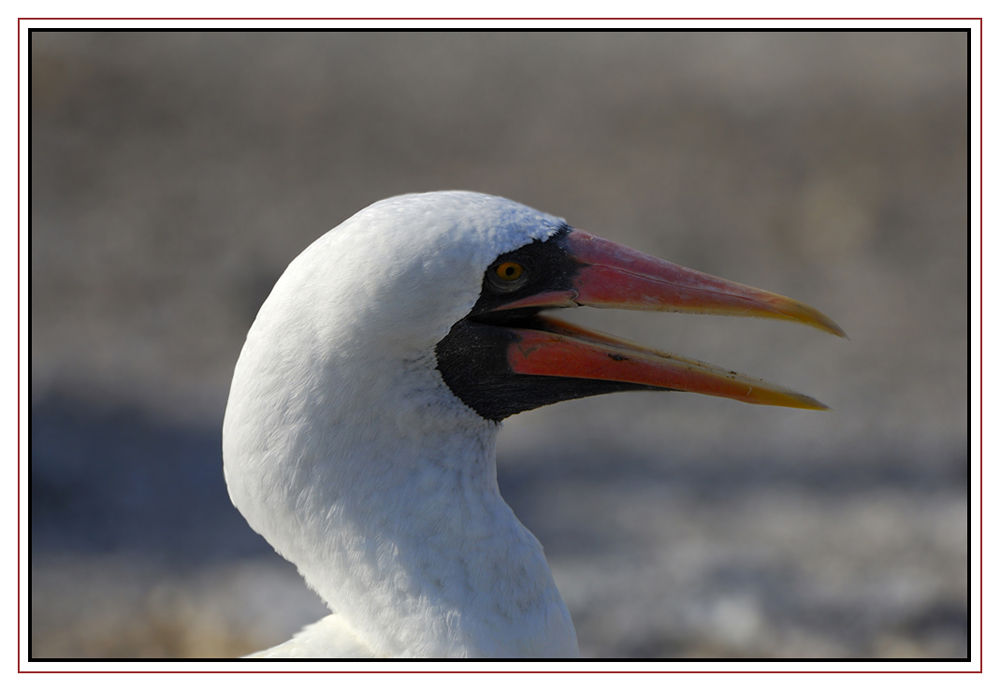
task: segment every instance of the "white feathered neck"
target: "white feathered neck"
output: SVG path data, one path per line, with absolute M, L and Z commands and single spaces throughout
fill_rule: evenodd
M 500 254 L 552 235 L 563 221 L 507 200 L 464 191 L 398 197 L 370 206 L 319 239 L 292 262 L 257 315 L 236 368 L 224 425 L 225 472 L 232 500 L 254 528 L 297 568 L 359 642 L 373 654 L 399 656 L 576 656 L 575 632 L 537 540 L 521 525 L 500 496 L 496 482 L 495 445 L 499 425 L 484 420 L 450 392 L 436 368 L 434 346 L 476 303 L 485 269 Z M 332 636 L 328 656 L 342 654 Z

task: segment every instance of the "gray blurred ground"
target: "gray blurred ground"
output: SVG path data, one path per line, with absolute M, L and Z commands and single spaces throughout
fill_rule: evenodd
M 514 417 L 501 440 L 499 471 L 503 494 L 544 545 L 588 656 L 964 657 L 967 653 L 967 37 L 959 33 L 378 34 L 34 33 L 31 38 L 31 368 L 31 653 L 35 656 L 236 656 L 280 641 L 325 610 L 229 504 L 222 478 L 219 433 L 232 368 L 254 314 L 285 265 L 314 238 L 370 202 L 404 192 L 459 188 L 500 194 L 566 218 L 571 224 L 695 268 L 801 299 L 832 315 L 852 337 L 846 342 L 795 325 L 697 316 L 574 311 L 571 320 L 789 385 L 831 405 L 830 413 L 763 408 L 684 394 L 622 394 L 567 403 Z

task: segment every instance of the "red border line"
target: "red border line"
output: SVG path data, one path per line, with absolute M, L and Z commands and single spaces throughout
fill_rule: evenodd
M 983 17 L 18 17 L 17 36 L 17 458 L 21 458 L 21 89 L 20 89 L 20 23 L 23 21 L 978 21 L 980 42 L 980 665 L 978 670 L 21 670 L 21 462 L 17 464 L 17 672 L 23 674 L 983 674 Z
M 18 168 L 17 181 L 17 291 L 17 393 L 18 397 L 17 408 L 17 495 L 17 547 L 18 551 L 17 562 L 17 589 L 18 637 L 17 646 L 18 672 L 20 672 L 21 648 L 20 626 L 21 620 L 21 541 L 21 492 L 20 455 L 21 445 L 21 409 L 20 405 L 21 385 L 21 354 L 20 350 L 21 340 L 21 313 L 20 309 L 21 297 L 21 264 L 20 260 L 21 254 L 20 246 L 21 232 L 21 178 L 20 174 L 21 152 L 20 141 L 21 127 L 20 52 L 20 21 L 19 19 L 17 41 L 17 163 Z
M 501 17 L 489 17 L 20 17 L 17 21 L 203 21 L 978 21 L 982 22 L 982 17 Z
M 19 670 L 20 673 L 29 674 L 409 674 L 590 674 L 790 674 L 808 675 L 816 674 L 980 674 L 982 670 L 801 670 L 248 670 L 235 670 Z M 320 660 L 320 662 L 336 662 L 333 660 Z M 909 661 L 900 659 L 901 664 Z M 673 662 L 667 658 L 666 663 Z
M 980 498 L 980 630 L 980 673 L 984 668 L 983 645 L 983 475 L 983 348 L 983 211 L 983 21 L 981 17 L 979 21 L 980 27 L 980 126 Z

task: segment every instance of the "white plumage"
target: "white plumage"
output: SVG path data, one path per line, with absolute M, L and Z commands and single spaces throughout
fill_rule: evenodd
M 335 613 L 270 654 L 300 656 L 505 656 L 577 656 L 575 631 L 538 543 L 501 498 L 496 481 L 495 447 L 499 424 L 482 419 L 451 393 L 434 365 L 434 347 L 477 300 L 485 270 L 498 255 L 554 233 L 563 221 L 506 200 L 471 193 L 450 192 L 392 198 L 368 207 L 316 241 L 290 264 L 256 317 L 236 367 L 223 430 L 225 473 L 232 500 L 255 529 L 292 563 Z

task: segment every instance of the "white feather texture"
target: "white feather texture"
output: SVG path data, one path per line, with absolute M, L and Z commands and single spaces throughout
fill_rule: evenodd
M 449 391 L 436 367 L 434 347 L 473 306 L 480 293 L 484 272 L 498 255 L 552 235 L 564 221 L 507 200 L 468 192 L 443 192 L 397 197 L 371 205 L 316 241 L 291 263 L 258 313 L 236 367 L 223 429 L 225 472 L 231 498 L 253 528 L 291 561 L 336 614 L 306 629 L 293 640 L 260 656 L 350 657 L 366 656 L 576 656 L 578 652 L 574 629 L 538 543 L 501 498 L 496 481 L 495 444 L 500 425 L 484 420 Z

